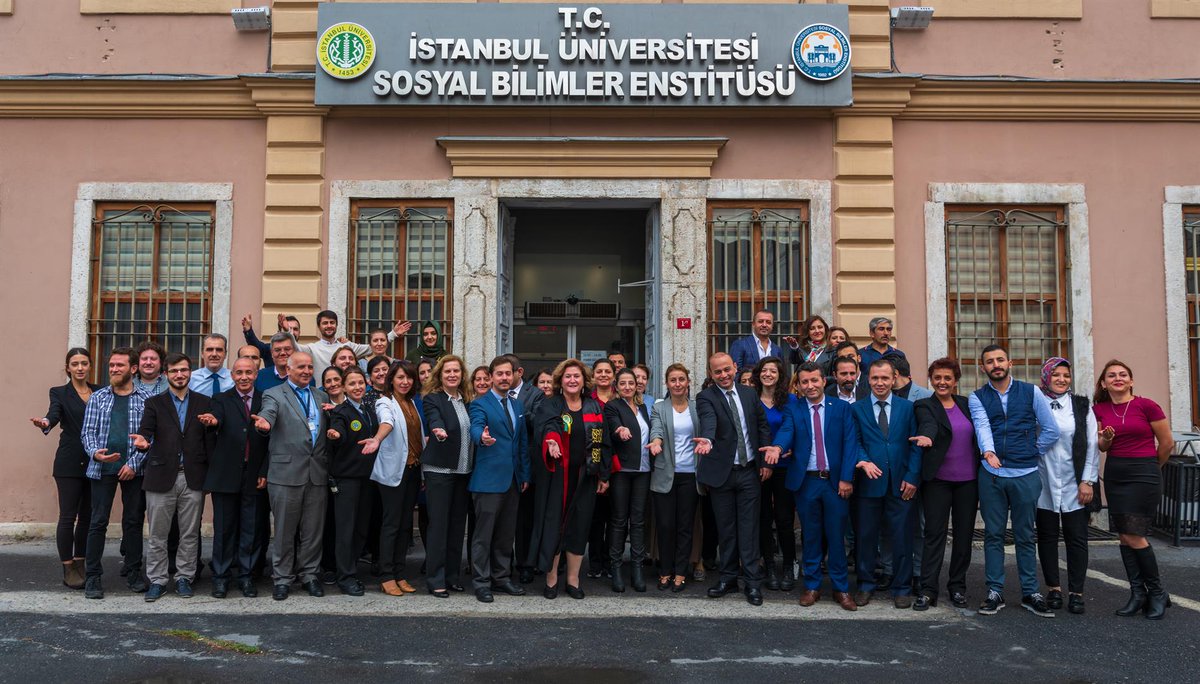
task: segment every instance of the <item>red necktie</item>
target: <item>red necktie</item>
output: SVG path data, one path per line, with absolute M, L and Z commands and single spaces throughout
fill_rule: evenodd
M 823 431 L 821 418 L 819 412 L 822 404 L 812 405 L 813 415 L 813 432 L 816 451 L 816 467 L 818 471 L 822 471 L 827 470 L 827 463 L 825 449 L 823 441 Z

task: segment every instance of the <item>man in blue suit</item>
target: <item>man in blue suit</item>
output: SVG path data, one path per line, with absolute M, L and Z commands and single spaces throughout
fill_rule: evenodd
M 516 596 L 524 595 L 526 591 L 511 580 L 512 573 L 519 493 L 528 488 L 530 480 L 530 464 L 522 403 L 508 397 L 514 376 L 513 361 L 507 356 L 499 356 L 491 362 L 492 389 L 469 404 L 472 441 L 476 448 L 474 468 L 468 485 L 473 497 L 476 520 L 471 546 L 475 593 L 478 600 L 485 603 L 493 602 L 493 590 Z
M 785 417 L 774 442 L 782 451 L 794 453 L 796 463 L 787 470 L 786 487 L 794 492 L 804 531 L 802 556 L 805 589 L 798 602 L 808 608 L 820 599 L 821 567 L 826 542 L 831 549 L 826 562 L 835 600 L 844 610 L 853 611 L 857 608 L 850 595 L 846 556 L 842 548 L 849 508 L 848 500 L 852 493 L 854 466 L 863 458 L 850 403 L 826 396 L 824 392 L 825 381 L 823 368 L 816 363 L 807 362 L 799 366 L 796 379 L 805 401 L 786 404 Z
M 895 370 L 888 360 L 880 359 L 870 364 L 868 379 L 872 394 L 868 399 L 854 404 L 852 409 L 857 426 L 863 454 L 856 467 L 859 471 L 855 506 L 856 524 L 858 590 L 853 599 L 860 608 L 868 604 L 876 587 L 875 572 L 881 528 L 885 520 L 891 543 L 893 572 L 892 592 L 895 608 L 911 608 L 911 584 L 913 569 L 912 548 L 913 500 L 920 477 L 921 453 L 918 443 L 928 447 L 927 438 L 917 438 L 914 409 L 912 403 L 893 394 Z
M 752 325 L 753 333 L 749 336 L 734 341 L 731 345 L 728 353 L 732 358 L 739 374 L 753 369 L 760 359 L 768 357 L 784 358 L 781 347 L 770 340 L 774 324 L 774 316 L 772 312 L 765 310 L 761 310 L 755 313 Z

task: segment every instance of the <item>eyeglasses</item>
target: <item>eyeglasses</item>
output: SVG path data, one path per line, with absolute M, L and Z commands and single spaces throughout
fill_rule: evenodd
M 192 369 L 186 368 L 180 368 L 178 369 L 169 369 L 165 372 L 170 375 L 177 374 L 183 374 L 190 373 Z

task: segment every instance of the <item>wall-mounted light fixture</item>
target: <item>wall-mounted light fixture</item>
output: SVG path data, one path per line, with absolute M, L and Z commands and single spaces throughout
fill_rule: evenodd
M 235 28 L 239 31 L 262 31 L 271 29 L 270 9 L 267 5 L 260 7 L 232 9 L 231 14 Z
M 921 30 L 928 27 L 934 14 L 934 7 L 903 6 L 891 9 L 891 27 L 895 29 L 914 30 Z

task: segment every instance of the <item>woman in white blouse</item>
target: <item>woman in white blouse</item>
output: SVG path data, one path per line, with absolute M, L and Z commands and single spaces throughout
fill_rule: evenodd
M 695 408 L 689 401 L 690 373 L 683 364 L 673 364 L 666 369 L 667 398 L 655 403 L 651 414 L 650 440 L 648 449 L 654 460 L 650 485 L 654 506 L 654 522 L 656 527 L 659 552 L 659 590 L 670 587 L 673 592 L 682 592 L 686 587 L 694 524 L 699 494 L 695 476 L 698 459 L 693 446 L 698 420 Z
M 363 453 L 369 453 L 377 449 L 378 453 L 370 478 L 378 484 L 382 505 L 382 515 L 379 552 L 382 578 L 381 591 L 393 597 L 417 591 L 406 579 L 405 562 L 413 527 L 413 511 L 421 483 L 420 459 L 425 440 L 420 412 L 414 401 L 418 391 L 416 365 L 406 361 L 397 361 L 392 364 L 388 373 L 383 396 L 374 404 L 380 424 L 376 436 L 364 442 Z
M 1068 611 L 1074 614 L 1085 613 L 1083 591 L 1088 563 L 1088 525 L 1091 512 L 1099 509 L 1099 498 L 1095 493 L 1099 465 L 1097 424 L 1086 397 L 1071 394 L 1072 376 L 1069 360 L 1054 356 L 1043 364 L 1041 389 L 1048 399 L 1059 431 L 1059 439 L 1038 462 L 1042 487 L 1037 504 L 1036 521 L 1038 552 L 1047 589 L 1047 603 L 1051 609 L 1062 609 L 1063 599 L 1059 569 L 1058 539 L 1061 528 L 1066 548 L 1068 576 Z

